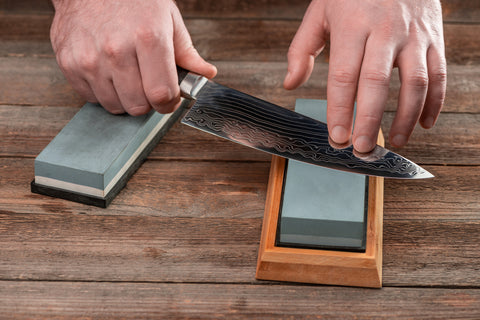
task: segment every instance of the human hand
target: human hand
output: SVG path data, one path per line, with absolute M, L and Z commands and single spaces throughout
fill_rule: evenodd
M 110 0 L 86 0 L 80 1 L 54 0 L 55 14 L 51 29 L 51 40 L 60 68 L 74 89 L 89 102 L 99 102 L 104 108 L 113 113 L 122 113 L 127 112 L 132 115 L 146 114 L 152 107 L 162 113 L 172 112 L 180 103 L 180 92 L 177 80 L 176 64 L 184 68 L 210 78 L 215 76 L 216 68 L 202 59 L 194 48 L 189 34 L 178 9 L 172 0 L 145 1 L 141 0 L 118 1 Z
M 390 131 L 389 140 L 394 147 L 405 146 L 418 120 L 424 128 L 430 128 L 434 125 L 444 101 L 446 86 L 446 65 L 444 51 L 443 29 L 440 2 L 436 0 L 313 0 L 306 13 L 302 23 L 293 40 L 288 53 L 288 72 L 284 82 L 285 89 L 293 89 L 307 81 L 313 69 L 314 59 L 321 51 L 325 45 L 325 41 L 330 37 L 330 58 L 327 91 L 327 121 L 331 139 L 336 143 L 341 145 L 349 142 L 352 130 L 354 102 L 357 95 L 357 110 L 352 139 L 354 147 L 358 152 L 369 152 L 374 148 L 388 95 L 390 78 L 393 67 L 398 67 L 401 83 L 398 101 L 398 109 Z

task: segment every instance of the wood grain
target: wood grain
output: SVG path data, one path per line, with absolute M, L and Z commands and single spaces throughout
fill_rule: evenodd
M 28 187 L 30 179 L 33 175 L 33 160 L 29 159 L 0 159 L 0 255 L 3 261 L 0 265 L 0 279 L 18 280 L 25 279 L 102 281 L 253 282 L 268 174 L 268 163 L 160 161 L 147 161 L 107 210 L 31 194 Z M 384 228 L 384 286 L 400 285 L 411 286 L 480 286 L 480 276 L 476 261 L 480 258 L 479 237 L 479 202 L 474 200 L 479 193 L 478 178 L 479 170 L 466 167 L 426 167 L 437 175 L 443 171 L 443 177 L 428 182 L 404 182 L 387 180 L 385 187 Z
M 370 290 L 334 287 L 277 285 L 173 284 L 137 283 L 89 283 L 67 282 L 27 282 L 0 282 L 0 311 L 4 319 L 51 319 L 64 318 L 79 319 L 92 318 L 96 319 L 111 318 L 134 319 L 284 319 L 385 319 L 385 315 L 399 319 L 474 319 L 479 317 L 480 291 L 472 289 L 464 290 L 401 288 L 385 288 L 381 290 Z
M 430 284 L 437 286 L 446 286 L 457 285 L 479 287 L 480 271 L 478 267 L 478 262 L 480 258 L 480 252 L 478 248 L 480 222 L 477 214 L 477 219 L 463 219 L 444 221 L 440 220 L 430 221 L 426 219 L 405 221 L 393 220 L 387 220 L 388 211 L 385 211 L 384 230 L 384 258 L 383 263 L 384 269 L 384 283 L 396 286 L 410 286 L 414 283 L 419 286 Z M 442 261 L 437 260 L 442 255 Z
M 72 89 L 59 69 L 54 59 L 42 58 L 0 57 L 0 69 L 2 73 L 0 80 L 0 105 L 29 105 L 70 106 L 81 107 L 85 102 Z M 220 71 L 215 79 L 220 83 L 288 108 L 293 108 L 296 98 L 315 99 L 326 99 L 328 64 L 324 63 L 317 63 L 311 78 L 306 84 L 293 91 L 287 91 L 281 86 L 287 69 L 287 64 L 282 62 L 236 62 L 220 61 L 215 63 Z M 480 89 L 480 65 L 471 66 L 451 65 L 448 69 L 447 96 L 443 112 L 479 113 Z M 396 110 L 398 94 L 400 83 L 396 72 L 393 74 L 386 109 L 388 111 Z
M 265 0 L 259 1 L 237 0 L 176 0 L 177 4 L 184 17 L 220 18 L 267 19 L 302 19 L 304 13 L 311 0 Z M 466 23 L 480 22 L 480 6 L 476 0 L 442 0 L 443 17 L 445 21 L 449 22 Z M 19 13 L 53 14 L 53 8 L 49 0 L 24 0 L 20 1 L 10 0 L 0 0 L 0 12 Z
M 0 213 L 1 249 L 0 279 L 14 281 L 34 280 L 55 281 L 187 282 L 200 283 L 253 283 L 260 235 L 261 218 L 211 217 L 180 217 L 97 215 L 62 213 L 54 214 L 14 213 Z M 385 220 L 384 226 L 383 265 L 383 286 L 406 286 L 480 287 L 480 273 L 477 262 L 480 257 L 478 246 L 480 221 L 454 220 L 448 221 L 428 220 Z
M 180 126 L 173 129 L 107 210 L 31 194 L 28 186 L 33 176 L 33 158 L 85 102 L 72 90 L 58 70 L 48 38 L 53 9 L 49 0 L 0 0 L 0 311 L 2 319 L 168 318 L 289 319 L 335 318 L 380 319 L 480 319 L 479 228 L 480 219 L 479 158 L 480 45 L 477 39 L 480 31 L 480 3 L 476 0 L 442 0 L 449 69 L 447 99 L 443 114 L 433 130 L 416 130 L 408 147 L 398 151 L 415 161 L 424 163 L 438 178 L 421 181 L 385 180 L 383 290 L 300 285 L 255 281 L 254 276 L 269 166 L 269 157 Z M 321 56 L 310 82 L 293 92 L 282 90 L 282 83 L 286 70 L 286 51 L 309 0 L 272 0 L 177 0 L 199 52 L 219 67 L 218 81 L 289 108 L 293 107 L 296 98 L 325 99 L 328 67 Z M 390 91 L 383 128 L 387 135 L 396 105 L 399 85 L 396 74 Z
M 0 202 L 4 211 L 19 213 L 58 213 L 65 212 L 72 213 L 132 215 L 175 216 L 180 211 L 182 216 L 191 216 L 236 217 L 243 218 L 262 217 L 268 177 L 269 162 L 167 161 L 147 161 L 133 177 L 108 210 L 103 210 L 52 198 L 31 194 L 29 184 L 33 177 L 33 159 L 0 158 Z M 450 220 L 466 219 L 475 221 L 479 219 L 480 205 L 478 198 L 480 187 L 477 182 L 480 178 L 479 166 L 424 166 L 437 177 L 429 180 L 410 181 L 387 179 L 385 183 L 385 219 L 432 220 Z
M 419 221 L 432 219 L 447 220 L 456 220 L 479 221 L 480 203 L 479 199 L 480 191 L 480 185 L 476 182 L 480 177 L 480 166 L 424 166 L 428 171 L 435 175 L 435 178 L 421 181 L 417 180 L 404 181 L 391 179 L 385 179 L 385 212 L 384 219 L 410 219 Z
M 199 52 L 205 59 L 215 61 L 223 60 L 246 61 L 286 61 L 287 50 L 300 22 L 295 20 L 249 20 L 227 19 L 214 20 L 199 18 L 186 19 L 185 23 L 191 34 L 194 44 Z M 0 56 L 54 56 L 49 40 L 49 29 L 53 17 L 47 15 L 29 14 L 0 14 L 0 39 L 2 43 L 0 47 Z M 480 24 L 444 24 L 444 32 L 447 62 L 451 63 L 472 65 L 480 62 L 480 42 L 472 40 L 479 34 L 480 28 Z M 325 60 L 322 56 L 319 60 Z M 250 30 L 255 30 L 254 34 Z
M 0 203 L 3 211 L 22 213 L 28 212 L 57 214 L 64 213 L 106 215 L 122 215 L 133 216 L 138 215 L 180 217 L 228 217 L 249 218 L 262 216 L 269 166 L 268 162 L 218 162 L 196 161 L 146 161 L 128 183 L 126 187 L 106 210 L 30 193 L 29 184 L 34 175 L 33 159 L 0 158 Z

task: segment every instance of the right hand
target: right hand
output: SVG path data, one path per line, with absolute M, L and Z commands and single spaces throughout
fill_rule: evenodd
M 172 112 L 180 103 L 180 91 L 177 78 L 176 65 L 210 78 L 216 76 L 216 68 L 202 59 L 193 46 L 191 39 L 178 9 L 172 0 L 157 0 L 153 1 L 135 0 L 124 1 L 104 0 L 88 0 L 80 1 L 54 0 L 55 14 L 51 29 L 51 39 L 58 63 L 65 76 L 75 90 L 89 102 L 99 103 L 111 113 L 128 113 L 132 115 L 143 115 L 153 108 L 162 114 Z

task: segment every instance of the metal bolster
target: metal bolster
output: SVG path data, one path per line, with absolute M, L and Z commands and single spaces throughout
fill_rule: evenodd
M 182 95 L 186 98 L 191 99 L 196 99 L 198 93 L 208 81 L 208 79 L 200 75 L 193 73 L 189 72 L 180 84 L 180 87 Z

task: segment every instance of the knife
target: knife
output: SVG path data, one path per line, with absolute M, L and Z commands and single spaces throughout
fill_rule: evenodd
M 366 175 L 391 178 L 412 179 L 433 178 L 433 175 L 413 162 L 389 150 L 377 145 L 372 151 L 366 154 L 359 154 L 355 152 L 352 145 L 345 148 L 335 148 L 330 145 L 327 124 L 241 92 L 224 86 L 177 66 L 178 78 L 182 96 L 191 100 L 188 110 L 182 119 L 181 123 L 252 148 L 283 157 L 333 169 Z

